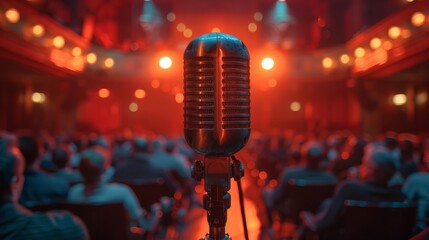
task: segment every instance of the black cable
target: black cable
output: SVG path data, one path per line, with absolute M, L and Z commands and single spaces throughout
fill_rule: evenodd
M 237 181 L 237 184 L 239 192 L 240 206 L 242 218 L 244 231 L 245 239 L 248 240 L 249 240 L 247 225 L 245 213 L 244 206 L 244 199 L 243 192 L 241 184 L 241 181 Z
M 244 230 L 245 240 L 249 240 L 248 230 L 247 225 L 245 213 L 244 204 L 244 196 L 242 188 L 241 182 L 239 179 L 237 182 L 238 191 L 239 195 L 240 207 L 242 219 L 243 225 Z M 235 161 L 239 161 L 234 157 L 236 156 L 232 156 L 232 159 Z

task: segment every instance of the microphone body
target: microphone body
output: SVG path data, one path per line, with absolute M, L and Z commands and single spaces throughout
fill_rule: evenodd
M 250 104 L 249 53 L 242 41 L 230 35 L 219 33 L 210 33 L 194 39 L 187 47 L 184 56 L 184 119 L 184 127 L 185 137 L 189 145 L 196 151 L 206 156 L 230 156 L 242 148 L 248 140 L 250 133 Z
M 250 81 L 249 54 L 247 48 L 241 40 L 231 35 L 220 33 L 210 33 L 199 37 L 191 41 L 185 50 L 184 58 L 184 134 L 189 145 L 197 152 L 204 155 L 204 163 L 198 161 L 193 165 L 192 174 L 198 182 L 204 177 L 204 186 L 207 193 L 203 198 L 203 205 L 206 210 L 210 230 L 205 239 L 230 239 L 225 232 L 225 227 L 227 216 L 226 212 L 230 205 L 230 196 L 227 192 L 230 188 L 230 178 L 234 177 L 237 181 L 244 175 L 244 169 L 241 163 L 235 161 L 231 164 L 231 156 L 242 148 L 246 143 L 250 134 Z

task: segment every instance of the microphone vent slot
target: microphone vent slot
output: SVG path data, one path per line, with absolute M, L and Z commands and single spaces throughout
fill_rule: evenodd
M 222 129 L 246 128 L 250 128 L 250 82 L 249 75 L 250 77 L 249 60 L 247 59 L 233 57 L 223 57 L 222 74 Z
M 185 129 L 214 129 L 214 118 L 215 108 L 214 87 L 215 63 L 215 58 L 211 57 L 193 57 L 195 58 L 184 59 L 184 90 L 185 94 L 184 105 L 184 119 Z

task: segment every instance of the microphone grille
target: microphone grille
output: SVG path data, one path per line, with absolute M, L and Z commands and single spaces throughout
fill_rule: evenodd
M 249 60 L 247 59 L 236 57 L 223 57 L 222 60 L 223 64 L 222 65 L 222 129 L 239 128 L 250 128 L 250 75 Z
M 214 129 L 215 99 L 214 91 L 215 77 L 215 57 L 193 57 L 193 58 L 184 58 L 184 86 L 185 98 L 184 107 L 185 115 L 184 117 L 185 129 Z

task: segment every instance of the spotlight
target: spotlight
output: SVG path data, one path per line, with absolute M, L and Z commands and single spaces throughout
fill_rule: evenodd
M 166 56 L 162 57 L 159 61 L 159 66 L 164 69 L 167 69 L 171 67 L 172 65 L 172 61 L 170 57 Z
M 272 58 L 268 57 L 266 58 L 264 58 L 261 63 L 262 68 L 266 70 L 269 70 L 273 68 L 274 66 L 274 60 Z

